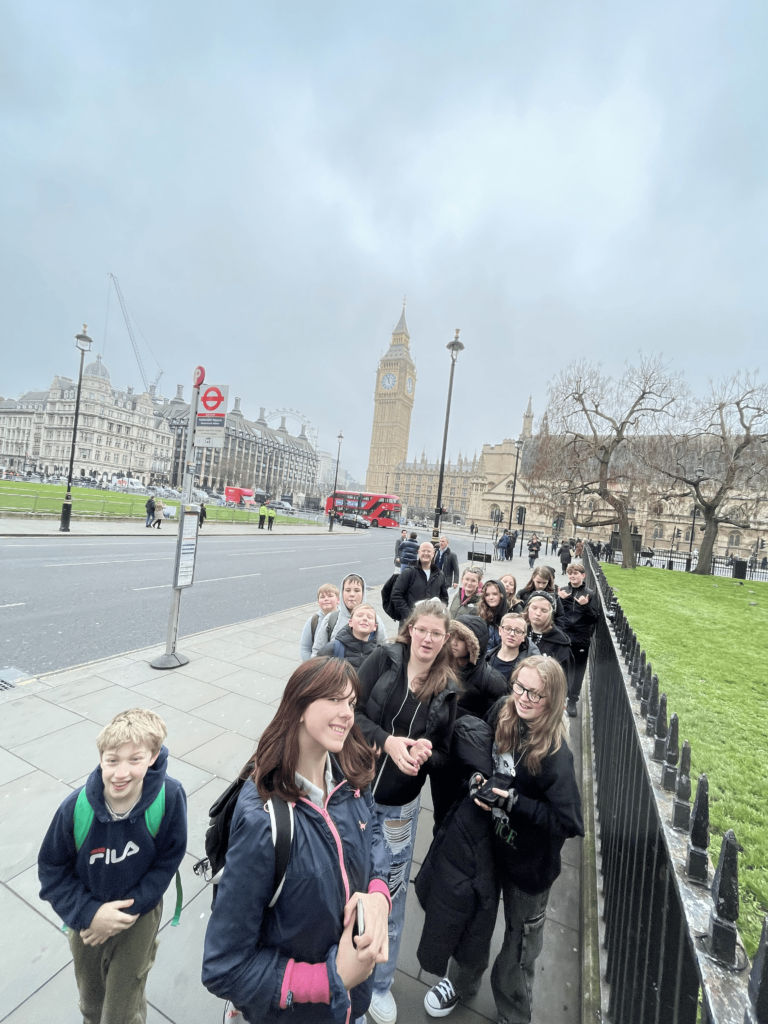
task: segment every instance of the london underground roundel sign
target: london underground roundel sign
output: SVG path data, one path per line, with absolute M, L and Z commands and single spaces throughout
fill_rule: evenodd
M 209 412 L 215 412 L 225 400 L 225 396 L 217 385 L 210 385 L 202 394 L 200 400 L 205 409 Z

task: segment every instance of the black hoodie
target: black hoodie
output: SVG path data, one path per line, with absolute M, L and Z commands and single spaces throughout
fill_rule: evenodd
M 515 670 L 525 659 L 532 656 L 542 654 L 536 644 L 527 636 L 520 645 L 517 658 L 513 661 L 507 662 L 501 660 L 498 656 L 501 647 L 500 643 L 486 654 L 486 661 L 495 671 L 503 676 L 507 682 Z
M 540 654 L 549 657 L 553 657 L 562 667 L 566 675 L 566 680 L 570 684 L 573 675 L 574 665 L 570 639 L 561 629 L 553 625 L 549 631 L 542 634 L 536 632 L 531 628 L 527 637 L 534 642 L 539 649 Z
M 488 640 L 488 626 L 478 615 L 468 615 L 453 621 L 451 627 L 452 638 L 457 637 L 465 641 L 469 651 L 469 660 L 466 666 L 460 668 L 462 691 L 457 703 L 457 718 L 466 715 L 473 715 L 482 719 L 498 699 L 509 692 L 506 681 L 503 676 L 486 662 L 486 652 Z
M 367 640 L 360 640 L 355 637 L 349 625 L 345 625 L 339 632 L 336 637 L 321 648 L 318 656 L 339 657 L 348 661 L 357 670 L 365 660 L 378 646 L 376 629 L 372 632 Z M 341 648 L 337 653 L 337 643 Z
M 561 599 L 564 611 L 563 621 L 557 623 L 568 635 L 574 647 L 583 647 L 588 646 L 597 624 L 599 616 L 599 606 L 595 592 L 588 589 L 585 584 L 575 590 L 570 583 L 561 590 L 568 593 L 566 597 Z M 576 598 L 585 595 L 590 599 L 584 606 L 577 602 Z

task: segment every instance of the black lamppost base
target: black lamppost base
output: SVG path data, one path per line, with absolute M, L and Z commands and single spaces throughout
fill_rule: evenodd
M 63 503 L 62 507 L 59 532 L 70 532 L 70 526 L 72 507 L 72 500 L 71 493 L 68 492 Z
M 165 653 L 150 661 L 150 666 L 156 669 L 173 669 L 189 663 L 189 658 L 178 652 L 170 654 Z

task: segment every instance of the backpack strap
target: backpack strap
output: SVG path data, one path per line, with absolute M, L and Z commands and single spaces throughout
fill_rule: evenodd
M 266 802 L 266 808 L 270 816 L 272 839 L 275 850 L 275 858 L 273 896 L 268 906 L 273 908 L 281 893 L 287 871 L 294 831 L 294 809 L 292 804 L 279 798 L 273 798 Z
M 94 811 L 87 797 L 86 790 L 86 786 L 83 786 L 78 795 L 74 810 L 73 819 L 73 828 L 76 850 L 78 853 L 90 830 L 94 817 Z
M 346 649 L 344 645 L 337 637 L 334 642 L 334 657 L 340 659 L 344 659 L 346 651 Z
M 165 782 L 155 799 L 145 811 L 145 821 L 147 829 L 152 837 L 155 838 L 159 830 L 165 811 Z
M 311 637 L 313 643 L 315 638 L 317 628 L 319 621 L 319 614 L 315 613 L 311 618 L 310 623 Z
M 327 633 L 329 642 L 332 639 L 331 634 L 337 623 L 339 615 L 338 609 L 328 614 L 327 621 Z

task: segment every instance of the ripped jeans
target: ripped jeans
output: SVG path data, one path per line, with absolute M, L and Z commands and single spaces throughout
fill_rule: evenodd
M 392 904 L 388 927 L 389 943 L 389 957 L 387 962 L 376 966 L 374 977 L 374 990 L 382 994 L 388 992 L 392 984 L 396 968 L 405 915 L 406 900 L 418 821 L 420 795 L 412 801 L 403 806 L 389 806 L 376 803 L 376 812 L 390 860 L 390 871 L 389 886 Z

